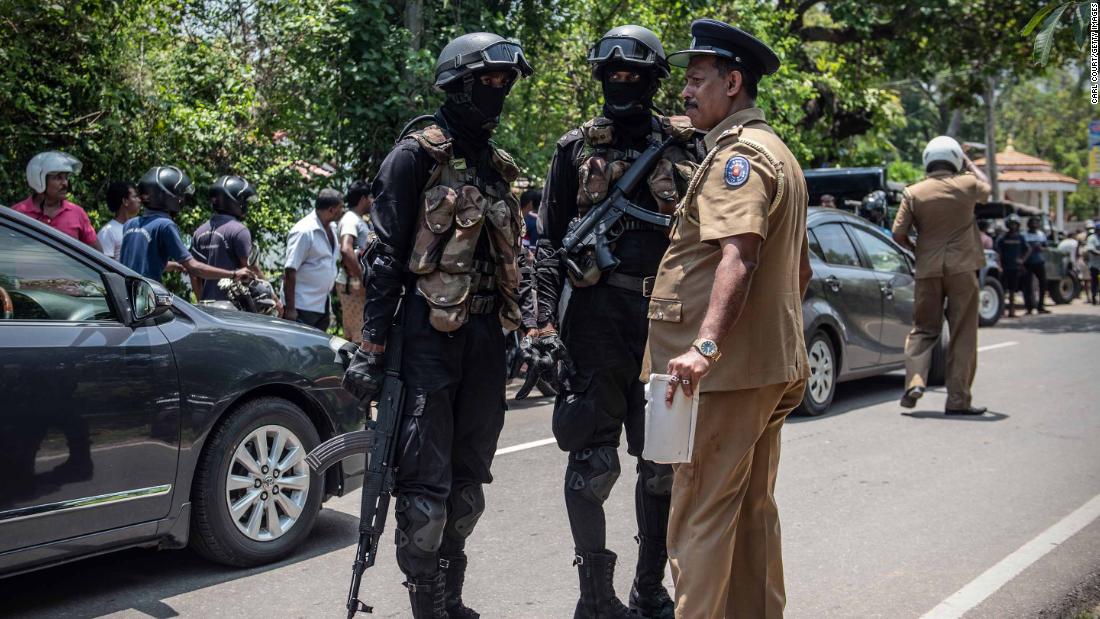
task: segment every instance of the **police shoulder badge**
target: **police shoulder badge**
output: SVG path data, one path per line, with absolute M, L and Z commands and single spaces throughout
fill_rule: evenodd
M 725 181 L 728 186 L 736 188 L 745 184 L 749 178 L 750 168 L 749 161 L 744 156 L 736 155 L 729 158 L 725 166 Z

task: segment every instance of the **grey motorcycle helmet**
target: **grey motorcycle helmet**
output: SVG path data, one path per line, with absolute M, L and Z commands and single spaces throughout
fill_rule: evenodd
M 642 26 L 634 25 L 625 25 L 613 28 L 605 33 L 589 50 L 587 60 L 592 67 L 594 77 L 600 79 L 600 72 L 605 65 L 612 62 L 618 62 L 646 69 L 653 69 L 658 80 L 670 76 L 669 66 L 662 44 L 654 32 Z
M 138 190 L 141 195 L 146 207 L 172 214 L 178 213 L 186 207 L 187 198 L 194 194 L 194 186 L 188 176 L 180 168 L 173 166 L 155 166 L 146 172 L 141 178 L 138 184 Z
M 534 72 L 525 58 L 520 44 L 492 33 L 478 32 L 459 36 L 446 45 L 439 55 L 435 67 L 435 87 L 440 90 L 445 90 L 449 86 L 461 82 L 464 77 L 480 71 L 514 71 L 518 77 L 526 77 Z

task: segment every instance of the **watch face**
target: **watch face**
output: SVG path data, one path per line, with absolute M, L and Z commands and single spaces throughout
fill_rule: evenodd
M 717 353 L 717 346 L 715 342 L 708 340 L 700 342 L 699 348 L 701 353 L 705 356 L 712 356 Z

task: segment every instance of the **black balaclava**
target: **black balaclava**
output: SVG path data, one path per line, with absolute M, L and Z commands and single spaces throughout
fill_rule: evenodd
M 506 87 L 499 88 L 482 84 L 478 74 L 471 74 L 464 77 L 460 84 L 446 92 L 446 99 L 440 110 L 448 128 L 455 137 L 476 145 L 487 143 L 493 131 L 498 124 L 505 100 L 514 82 L 514 78 Z
M 600 73 L 604 99 L 604 115 L 613 120 L 637 121 L 641 118 L 649 115 L 652 108 L 652 101 L 659 84 L 652 70 L 640 68 L 623 63 L 611 63 L 602 68 Z M 622 82 L 614 83 L 608 80 L 607 76 L 617 71 L 627 71 L 638 72 L 642 78 L 636 82 Z

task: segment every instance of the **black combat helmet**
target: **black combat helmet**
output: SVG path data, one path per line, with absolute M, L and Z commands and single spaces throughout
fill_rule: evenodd
M 647 28 L 636 25 L 625 25 L 612 28 L 595 44 L 589 50 L 587 60 L 592 67 L 594 77 L 600 78 L 600 72 L 604 65 L 613 62 L 618 62 L 637 67 L 654 69 L 656 77 L 662 79 L 670 76 L 669 67 L 662 44 L 656 34 Z
M 194 193 L 194 187 L 189 177 L 180 169 L 174 166 L 155 166 L 146 172 L 141 178 L 138 184 L 138 190 L 146 207 L 172 214 L 177 213 L 186 207 L 186 198 Z
M 214 210 L 227 213 L 242 218 L 246 213 L 250 204 L 256 197 L 257 193 L 253 186 L 244 179 L 238 176 L 229 175 L 220 177 L 214 181 L 210 188 L 210 196 Z
M 533 71 L 524 56 L 520 44 L 492 33 L 478 32 L 459 36 L 445 46 L 438 57 L 435 68 L 435 87 L 441 90 L 465 76 L 481 71 L 514 70 L 518 76 L 530 76 Z

